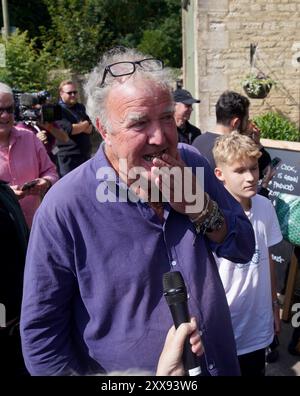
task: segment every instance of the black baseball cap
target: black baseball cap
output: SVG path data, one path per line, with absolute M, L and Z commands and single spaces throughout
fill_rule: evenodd
M 196 103 L 200 103 L 200 100 L 193 98 L 193 97 L 190 92 L 184 89 L 176 89 L 173 93 L 173 97 L 175 102 L 179 102 L 190 105 L 191 104 Z

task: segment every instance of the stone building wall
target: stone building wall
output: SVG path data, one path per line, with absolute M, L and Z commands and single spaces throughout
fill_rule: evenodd
M 220 94 L 226 89 L 231 89 L 244 94 L 240 81 L 250 72 L 250 43 L 258 44 L 256 54 L 256 64 L 257 68 L 278 82 L 266 99 L 251 99 L 251 116 L 264 113 L 271 110 L 280 112 L 299 125 L 300 113 L 300 63 L 296 61 L 300 54 L 300 0 L 192 0 L 184 2 L 183 13 L 183 32 L 184 36 L 191 27 L 185 24 L 186 16 L 193 9 L 194 19 L 195 45 L 194 49 L 195 59 L 193 68 L 195 68 L 193 76 L 187 75 L 192 68 L 187 67 L 187 60 L 184 55 L 184 81 L 190 88 L 192 79 L 194 86 L 192 92 L 200 98 L 201 102 L 196 112 L 196 123 L 204 130 L 210 130 L 215 124 L 215 104 Z

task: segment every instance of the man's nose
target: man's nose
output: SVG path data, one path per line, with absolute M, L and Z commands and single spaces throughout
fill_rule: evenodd
M 153 125 L 149 134 L 149 140 L 148 138 L 149 144 L 158 145 L 162 145 L 165 141 L 165 134 L 164 130 L 162 126 L 159 122 L 155 122 Z

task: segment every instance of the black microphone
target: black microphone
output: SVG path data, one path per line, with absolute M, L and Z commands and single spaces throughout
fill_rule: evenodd
M 163 278 L 163 293 L 169 306 L 171 312 L 175 327 L 177 329 L 181 323 L 190 322 L 190 317 L 188 309 L 187 298 L 187 293 L 186 288 L 183 277 L 179 271 L 173 271 L 171 272 L 164 273 Z M 183 365 L 186 372 L 189 376 L 199 376 L 201 373 L 201 369 L 199 361 L 197 355 L 192 352 L 190 344 L 188 339 L 184 343 L 183 358 Z

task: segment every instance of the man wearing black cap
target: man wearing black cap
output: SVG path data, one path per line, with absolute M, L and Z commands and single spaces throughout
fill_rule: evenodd
M 197 136 L 201 135 L 201 130 L 193 125 L 188 121 L 193 110 L 192 103 L 200 103 L 200 100 L 193 98 L 190 92 L 184 89 L 176 89 L 173 94 L 173 96 L 175 103 L 175 109 L 174 116 L 177 127 L 178 135 L 178 141 L 181 142 L 191 144 Z

